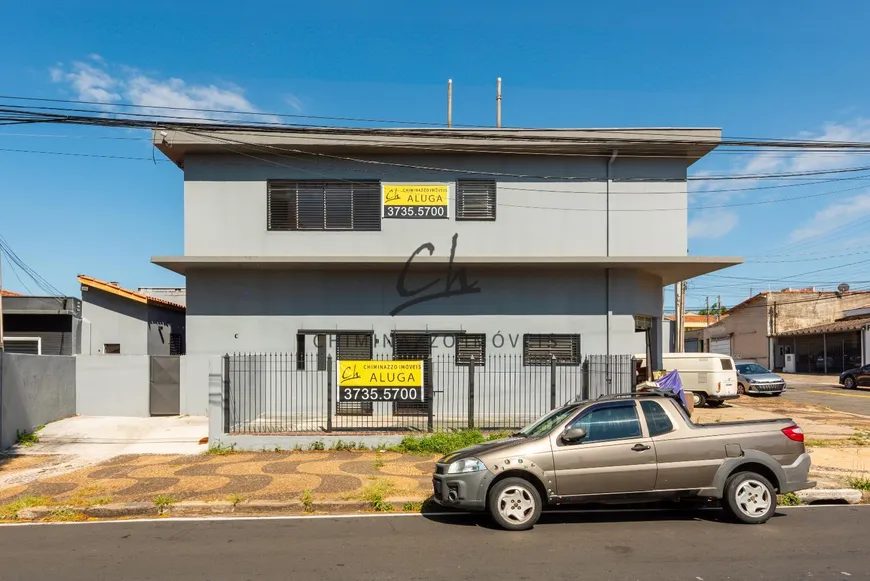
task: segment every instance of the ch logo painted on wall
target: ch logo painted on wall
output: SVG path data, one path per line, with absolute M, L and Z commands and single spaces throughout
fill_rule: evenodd
M 386 183 L 382 185 L 382 194 L 383 218 L 424 219 L 449 219 L 449 190 L 447 184 L 432 183 L 426 184 L 408 184 Z
M 423 387 L 423 360 L 380 361 L 338 360 L 336 384 L 338 391 L 337 402 L 378 401 L 425 401 L 425 391 Z

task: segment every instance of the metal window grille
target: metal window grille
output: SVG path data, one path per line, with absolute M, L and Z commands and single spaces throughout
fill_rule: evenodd
M 475 180 L 458 180 L 456 184 L 456 220 L 496 220 L 496 195 L 497 187 L 495 181 Z
M 184 355 L 184 347 L 182 337 L 182 335 L 178 333 L 170 333 L 170 355 Z
M 580 365 L 582 361 L 580 350 L 580 335 L 574 334 L 523 334 L 523 366 L 549 365 L 554 358 L 557 365 Z
M 432 370 L 429 358 L 431 354 L 431 336 L 425 333 L 397 333 L 392 333 L 393 355 L 396 359 L 424 359 L 424 389 L 431 389 L 432 383 L 431 374 Z M 415 416 L 428 415 L 428 404 L 424 402 L 411 402 L 395 401 L 393 405 L 393 414 L 397 416 Z
M 381 189 L 379 181 L 335 181 L 268 181 L 267 186 L 267 227 L 269 231 L 295 231 L 299 230 L 330 231 L 342 230 L 359 231 L 381 231 Z
M 464 334 L 456 336 L 455 351 L 456 365 L 468 365 L 473 358 L 476 367 L 485 365 L 486 359 L 486 334 Z
M 336 338 L 336 360 L 371 360 L 373 356 L 373 335 L 369 334 L 345 333 L 337 333 Z M 373 402 L 336 402 L 336 414 L 343 416 L 372 416 L 374 409 Z

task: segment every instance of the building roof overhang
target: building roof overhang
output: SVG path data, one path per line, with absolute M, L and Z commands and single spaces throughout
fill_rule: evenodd
M 641 271 L 662 279 L 662 285 L 667 285 L 743 263 L 742 258 L 734 257 L 686 256 L 682 257 L 512 257 L 487 256 L 454 258 L 453 265 L 476 266 L 490 270 L 499 270 L 516 268 L 554 270 L 575 269 L 596 270 L 613 269 Z M 153 256 L 151 262 L 174 272 L 184 275 L 193 270 L 233 269 L 246 270 L 346 270 L 399 269 L 408 263 L 408 257 L 352 257 L 330 256 L 321 257 L 251 256 Z M 450 266 L 449 256 L 418 256 L 412 260 L 415 267 L 427 267 Z

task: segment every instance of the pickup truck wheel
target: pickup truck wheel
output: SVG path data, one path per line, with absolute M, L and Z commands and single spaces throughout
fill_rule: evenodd
M 707 401 L 706 393 L 700 392 L 692 392 L 693 400 L 695 408 L 699 408 L 704 407 Z
M 521 478 L 505 478 L 492 487 L 488 496 L 488 504 L 491 515 L 497 524 L 504 529 L 514 531 L 526 530 L 532 528 L 539 518 L 542 510 L 542 501 L 539 493 L 533 484 Z
M 737 521 L 744 524 L 760 524 L 766 522 L 775 512 L 777 504 L 775 490 L 769 481 L 761 475 L 751 472 L 743 472 L 730 476 L 726 483 L 722 505 L 727 515 Z

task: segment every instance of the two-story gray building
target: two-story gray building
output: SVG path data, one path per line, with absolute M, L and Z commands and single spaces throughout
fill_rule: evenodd
M 520 354 L 529 366 L 556 357 L 561 364 L 578 361 L 582 354 L 632 354 L 649 350 L 654 367 L 661 367 L 663 286 L 740 263 L 736 257 L 687 256 L 687 168 L 715 147 L 721 137 L 718 129 L 494 130 L 433 129 L 395 130 L 284 129 L 208 132 L 154 131 L 154 145 L 184 171 L 184 255 L 153 257 L 153 262 L 187 277 L 187 354 L 218 354 L 238 352 L 306 352 L 361 359 L 389 355 L 421 357 L 441 350 L 463 358 L 503 352 Z

